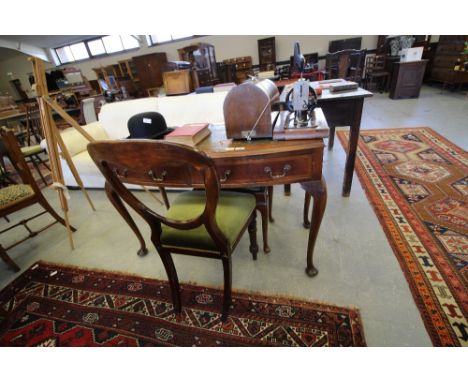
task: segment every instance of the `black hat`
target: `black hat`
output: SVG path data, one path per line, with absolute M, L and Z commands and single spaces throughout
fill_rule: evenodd
M 145 112 L 132 116 L 128 121 L 129 139 L 137 139 L 141 138 L 148 139 L 156 139 L 161 138 L 165 135 L 174 130 L 175 129 L 168 128 L 166 122 L 164 118 L 160 113 L 156 112 Z

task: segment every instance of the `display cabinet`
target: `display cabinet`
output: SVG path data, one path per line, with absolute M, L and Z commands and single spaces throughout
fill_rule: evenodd
M 219 81 L 216 62 L 215 49 L 213 45 L 204 43 L 198 43 L 179 49 L 178 48 L 179 58 L 182 61 L 187 61 L 191 63 L 192 67 L 192 79 L 195 88 L 203 86 L 211 86 L 217 84 Z

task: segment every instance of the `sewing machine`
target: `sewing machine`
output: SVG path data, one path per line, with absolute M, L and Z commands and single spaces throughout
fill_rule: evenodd
M 294 85 L 292 89 L 287 93 L 285 104 L 289 113 L 284 121 L 284 129 L 301 128 L 313 127 L 309 122 L 312 117 L 312 112 L 315 108 L 317 103 L 317 96 L 309 81 L 303 78 L 305 63 L 304 57 L 301 53 L 299 44 L 297 41 L 294 46 L 294 50 L 293 63 L 295 70 L 299 72 L 301 77 Z

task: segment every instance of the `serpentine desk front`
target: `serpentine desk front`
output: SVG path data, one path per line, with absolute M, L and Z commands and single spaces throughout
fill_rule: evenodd
M 204 152 L 213 159 L 217 168 L 222 188 L 231 188 L 278 185 L 283 184 L 300 183 L 305 190 L 311 194 L 314 199 L 307 251 L 307 262 L 306 273 L 310 276 L 315 276 L 318 272 L 313 263 L 313 251 L 327 202 L 326 184 L 322 174 L 323 155 L 324 145 L 322 138 L 302 140 L 276 141 L 271 140 L 233 141 L 226 138 L 224 125 L 210 125 L 212 133 L 209 137 L 197 145 L 197 149 Z

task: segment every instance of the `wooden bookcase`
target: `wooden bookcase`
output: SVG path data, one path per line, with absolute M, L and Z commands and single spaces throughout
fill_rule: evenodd
M 258 50 L 260 70 L 261 71 L 275 70 L 276 60 L 275 37 L 269 37 L 271 38 L 259 39 L 258 42 Z

